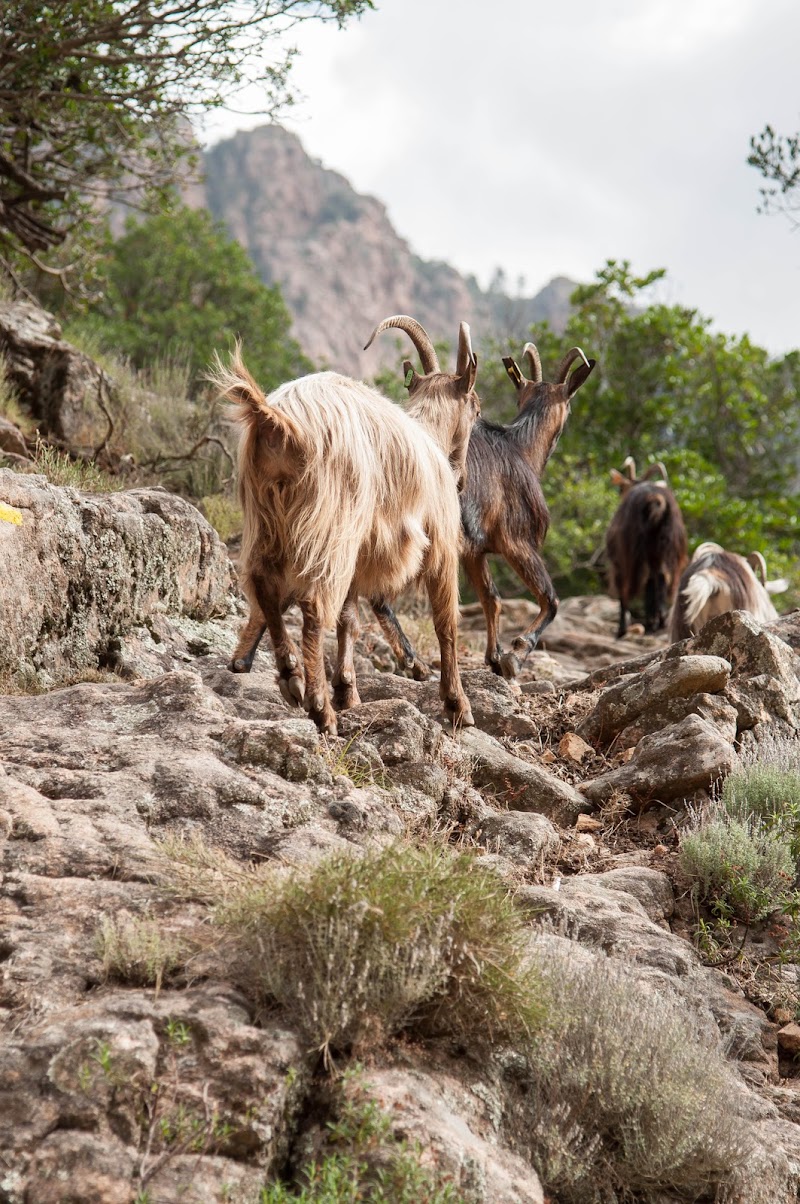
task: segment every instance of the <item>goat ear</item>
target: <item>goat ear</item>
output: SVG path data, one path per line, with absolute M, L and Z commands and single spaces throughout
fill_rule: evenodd
M 469 393 L 474 389 L 477 374 L 478 356 L 473 352 L 468 360 L 464 369 L 458 377 L 459 390 L 465 395 Z
M 415 370 L 410 360 L 403 361 L 404 383 L 405 387 L 411 392 L 422 379 Z
M 503 357 L 502 362 L 509 377 L 517 390 L 521 389 L 524 382 L 524 378 L 515 360 L 511 357 Z
M 631 484 L 628 478 L 617 470 L 612 468 L 610 475 L 612 484 L 618 488 L 621 488 L 625 485 Z
M 273 452 L 287 451 L 300 452 L 302 445 L 302 438 L 299 430 L 295 423 L 286 415 L 276 408 L 269 406 L 261 409 L 258 421 L 259 439 Z
M 587 364 L 582 362 L 570 375 L 567 381 L 566 389 L 568 398 L 571 398 L 574 394 L 585 382 L 588 378 L 596 364 L 595 359 L 590 359 Z

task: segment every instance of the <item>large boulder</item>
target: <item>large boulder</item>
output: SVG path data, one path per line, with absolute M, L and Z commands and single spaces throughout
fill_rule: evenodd
M 50 484 L 45 478 L 0 469 L 0 499 L 23 512 L 22 525 L 0 523 L 0 611 L 4 635 L 0 643 L 0 672 L 13 672 L 25 667 L 57 677 L 65 671 L 93 668 L 106 659 L 113 639 L 154 616 L 171 615 L 205 619 L 231 610 L 231 573 L 226 549 L 211 526 L 191 503 L 160 489 L 141 489 L 109 494 L 88 494 Z
M 38 420 L 43 433 L 62 441 L 74 449 L 92 447 L 97 441 L 97 433 L 105 430 L 105 419 L 98 399 L 104 403 L 103 394 L 112 388 L 111 381 L 92 359 L 64 340 L 59 324 L 51 314 L 30 302 L 0 302 L 0 353 L 5 361 L 7 376 L 24 407 Z

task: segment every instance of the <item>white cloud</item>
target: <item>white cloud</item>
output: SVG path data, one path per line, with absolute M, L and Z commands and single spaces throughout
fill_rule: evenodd
M 757 216 L 759 177 L 746 163 L 749 139 L 768 122 L 790 133 L 800 127 L 800 101 L 795 62 L 800 30 L 800 6 L 790 0 L 631 0 L 563 0 L 557 5 L 529 0 L 378 0 L 378 9 L 344 30 L 311 25 L 298 31 L 295 76 L 305 100 L 285 116 L 310 153 L 383 201 L 398 229 L 422 256 L 446 259 L 485 281 L 501 265 L 511 281 L 523 274 L 532 290 L 559 273 L 590 278 L 608 257 L 629 257 L 637 270 L 666 266 L 678 301 L 700 309 L 728 333 L 745 333 L 777 352 L 800 344 L 800 240 L 782 219 Z M 244 127 L 240 118 L 209 124 L 211 139 Z

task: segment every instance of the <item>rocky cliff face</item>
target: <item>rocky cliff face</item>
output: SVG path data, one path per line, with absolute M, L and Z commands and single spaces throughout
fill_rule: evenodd
M 511 298 L 498 291 L 487 292 L 445 263 L 421 260 L 394 230 L 383 205 L 375 198 L 357 194 L 342 175 L 327 169 L 307 155 L 297 137 L 278 126 L 272 125 L 234 136 L 212 148 L 204 155 L 205 186 L 190 193 L 190 203 L 205 203 L 247 249 L 264 281 L 279 284 L 294 319 L 294 333 L 314 362 L 358 375 L 375 371 L 376 356 L 365 357 L 362 347 L 376 322 L 392 313 L 408 312 L 420 320 L 435 340 L 454 340 L 460 320 L 470 321 L 476 338 L 495 333 L 520 339 L 533 321 L 548 319 L 555 328 L 563 327 L 574 283 L 559 277 L 533 298 Z

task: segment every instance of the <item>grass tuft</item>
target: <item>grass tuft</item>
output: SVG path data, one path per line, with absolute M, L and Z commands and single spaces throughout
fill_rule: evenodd
M 153 987 L 159 992 L 165 980 L 186 964 L 188 949 L 178 937 L 165 931 L 162 924 L 150 917 L 134 917 L 126 915 L 116 918 L 103 915 L 96 939 L 96 950 L 102 962 L 104 979 L 110 979 L 136 986 Z
M 738 819 L 721 810 L 716 815 L 702 820 L 694 830 L 683 836 L 680 852 L 680 865 L 701 902 L 711 905 L 720 916 L 737 918 L 752 923 L 785 906 L 789 901 L 795 874 L 795 864 L 790 847 L 780 834 L 766 830 L 756 821 L 748 818 Z

